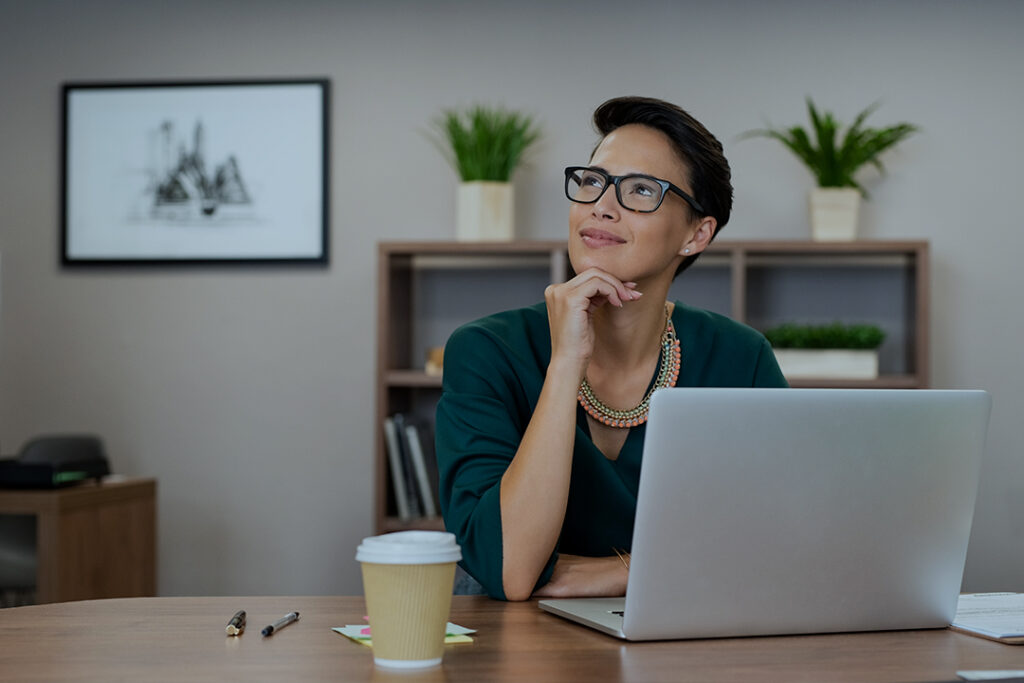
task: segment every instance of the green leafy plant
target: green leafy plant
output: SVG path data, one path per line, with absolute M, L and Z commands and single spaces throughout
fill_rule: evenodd
M 765 137 L 778 140 L 795 154 L 813 174 L 819 187 L 856 187 L 866 198 L 867 192 L 853 177 L 864 164 L 871 164 L 884 174 L 885 169 L 879 158 L 882 153 L 919 130 L 917 126 L 904 122 L 878 129 L 865 126 L 865 120 L 880 104 L 875 103 L 858 114 L 839 141 L 841 125 L 829 111 L 819 113 L 812 100 L 808 96 L 807 105 L 811 126 L 811 132 L 800 126 L 793 126 L 789 128 L 768 128 L 749 131 L 742 137 Z
M 765 330 L 764 334 L 773 348 L 828 349 L 877 349 L 885 339 L 885 333 L 877 326 L 869 324 L 845 324 L 835 322 L 827 325 L 812 325 L 787 323 Z
M 436 142 L 463 181 L 497 181 L 508 182 L 519 163 L 525 150 L 539 138 L 540 130 L 532 117 L 504 109 L 474 106 L 464 110 L 445 110 L 434 124 L 442 138 Z

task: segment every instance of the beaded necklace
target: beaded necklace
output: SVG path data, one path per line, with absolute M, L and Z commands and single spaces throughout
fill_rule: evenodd
M 666 304 L 666 325 L 661 340 L 661 348 L 658 371 L 656 380 L 637 406 L 629 410 L 616 410 L 606 405 L 595 395 L 586 378 L 582 380 L 578 393 L 578 402 L 591 417 L 605 425 L 616 428 L 628 428 L 643 424 L 647 421 L 651 396 L 656 389 L 672 386 L 676 383 L 681 365 L 681 356 L 680 343 L 677 337 Z

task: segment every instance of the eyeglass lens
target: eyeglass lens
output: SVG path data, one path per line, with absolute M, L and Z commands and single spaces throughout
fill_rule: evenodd
M 637 175 L 623 176 L 619 181 L 617 195 L 620 202 L 627 209 L 638 211 L 652 211 L 660 205 L 663 193 L 662 187 L 652 179 Z M 607 176 L 595 170 L 589 169 L 578 169 L 567 176 L 567 192 L 570 198 L 577 202 L 590 203 L 596 201 L 603 193 L 608 182 Z

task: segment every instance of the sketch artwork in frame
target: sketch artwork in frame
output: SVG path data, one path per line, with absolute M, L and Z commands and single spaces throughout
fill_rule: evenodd
M 328 263 L 328 122 L 329 82 L 325 79 L 302 80 L 99 84 L 70 82 L 63 87 L 64 121 L 62 264 L 89 265 L 206 263 Z

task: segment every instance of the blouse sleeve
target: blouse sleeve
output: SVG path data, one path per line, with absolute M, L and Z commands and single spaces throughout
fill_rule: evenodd
M 524 367 L 513 348 L 493 331 L 471 323 L 454 332 L 445 347 L 443 391 L 436 413 L 436 449 L 439 471 L 440 505 L 447 529 L 455 534 L 462 549 L 464 567 L 484 588 L 491 597 L 505 599 L 503 588 L 500 480 L 515 455 L 533 410 L 523 388 L 532 378 L 522 378 Z M 538 582 L 538 587 L 550 580 L 555 560 L 553 555 Z
M 766 339 L 762 339 L 755 369 L 753 387 L 764 388 L 789 388 L 788 383 L 780 368 L 769 343 Z

